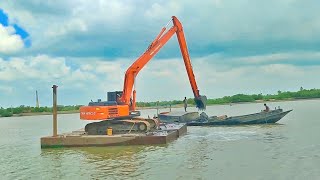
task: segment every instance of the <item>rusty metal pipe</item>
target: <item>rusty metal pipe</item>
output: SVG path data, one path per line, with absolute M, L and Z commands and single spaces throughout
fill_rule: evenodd
M 53 87 L 53 137 L 56 137 L 57 135 L 57 87 L 58 87 L 57 85 L 53 85 L 52 89 Z

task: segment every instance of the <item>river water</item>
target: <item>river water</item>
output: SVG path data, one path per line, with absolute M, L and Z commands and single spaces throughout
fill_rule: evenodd
M 0 179 L 149 179 L 244 179 L 248 180 L 267 179 L 320 179 L 320 173 L 320 113 L 319 108 L 320 100 L 307 100 L 305 101 L 277 102 L 267 103 L 271 109 L 279 106 L 285 110 L 294 109 L 275 125 L 258 125 L 227 127 L 189 127 L 186 135 L 167 145 L 157 146 L 143 146 L 83 148 L 40 149 L 40 137 L 52 134 L 52 116 L 14 117 L 0 119 Z M 206 112 L 210 115 L 239 115 L 249 113 L 258 112 L 263 108 L 263 104 L 246 104 L 209 106 Z M 83 128 L 86 122 L 79 120 L 78 114 L 58 115 L 58 128 L 60 133 Z M 143 116 L 153 116 L 157 110 L 143 110 Z M 189 111 L 196 110 L 188 107 Z

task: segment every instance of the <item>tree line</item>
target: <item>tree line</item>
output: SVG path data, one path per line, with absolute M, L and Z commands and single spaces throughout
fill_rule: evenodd
M 46 107 L 48 106 L 42 107 L 33 107 L 21 105 L 22 106 L 16 107 L 5 108 L 1 107 L 0 110 L 0 117 L 10 117 L 14 115 L 17 115 L 25 113 L 41 113 L 45 112 L 52 113 L 52 107 Z M 82 105 L 70 105 L 68 106 L 58 105 L 57 108 L 58 111 L 78 111 L 81 106 Z
M 207 101 L 207 105 L 224 104 L 236 103 L 249 102 L 263 101 L 280 100 L 306 99 L 316 98 L 320 98 L 320 89 L 304 89 L 301 87 L 299 91 L 295 92 L 285 91 L 286 92 L 279 91 L 275 94 L 268 94 L 264 95 L 260 93 L 261 94 L 254 94 L 250 95 L 242 94 L 238 94 L 231 96 L 225 96 L 221 98 L 212 99 L 208 99 Z M 161 106 L 176 105 L 183 104 L 183 100 L 174 100 L 172 101 L 168 101 L 146 102 L 138 102 L 136 103 L 137 107 L 148 107 Z M 187 102 L 189 103 L 187 104 L 195 105 L 194 99 L 193 98 L 189 98 Z
M 301 87 L 299 91 L 295 92 L 291 92 L 287 91 L 284 92 L 280 91 L 273 95 L 269 94 L 264 95 L 260 94 L 247 95 L 245 94 L 238 94 L 231 96 L 225 96 L 221 98 L 211 99 L 207 99 L 207 105 L 224 104 L 236 103 L 249 102 L 263 101 L 280 100 L 304 99 L 320 98 L 320 89 L 304 89 Z M 18 115 L 24 113 L 36 113 L 47 112 L 52 113 L 52 107 L 34 107 L 26 106 L 20 105 L 22 106 L 11 108 L 13 107 L 7 108 L 0 108 L 0 117 L 9 117 L 14 115 Z M 173 106 L 183 104 L 183 100 L 174 100 L 172 101 L 167 101 L 145 102 L 136 102 L 136 107 L 157 107 L 155 106 L 163 107 L 167 107 L 171 105 Z M 66 106 L 58 105 L 58 111 L 78 111 L 82 105 L 74 105 Z M 189 98 L 187 102 L 191 105 L 195 105 L 193 98 Z

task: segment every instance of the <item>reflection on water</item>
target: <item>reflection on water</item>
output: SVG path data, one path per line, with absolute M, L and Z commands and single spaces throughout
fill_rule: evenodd
M 78 159 L 76 160 L 81 162 L 80 166 L 78 163 L 79 169 L 86 169 L 86 174 L 90 169 L 90 178 L 99 179 L 107 177 L 117 179 L 126 177 L 131 178 L 140 176 L 141 172 L 138 171 L 139 167 L 144 166 L 145 162 L 145 157 L 146 153 L 151 153 L 158 149 L 164 148 L 167 146 L 127 146 L 123 147 L 120 146 L 116 147 L 90 147 L 72 148 L 50 149 L 43 149 L 41 152 L 41 156 L 43 159 L 52 160 L 54 161 L 54 166 L 59 167 L 70 162 L 74 162 L 74 159 Z M 86 176 L 85 173 L 81 175 Z
M 318 109 L 319 100 L 314 101 L 280 102 L 269 103 L 270 108 L 280 106 L 285 109 L 295 109 L 276 124 L 270 125 L 199 127 L 188 127 L 188 133 L 177 140 L 164 146 L 93 147 L 83 148 L 40 149 L 40 137 L 48 135 L 52 132 L 52 116 L 44 116 L 9 118 L 0 118 L 0 170 L 1 179 L 149 179 L 247 179 L 317 179 L 320 175 L 318 168 L 320 164 L 320 146 L 319 129 L 320 125 Z M 256 112 L 260 111 L 262 104 L 243 104 L 231 106 L 209 106 L 206 114 L 213 115 L 226 114 L 230 116 Z M 79 120 L 78 114 L 59 116 L 58 123 L 60 132 L 67 132 L 84 127 L 85 122 Z M 155 110 L 145 110 L 143 116 L 153 116 Z
M 91 158 L 88 158 L 97 161 L 106 159 L 110 160 L 114 160 L 118 158 L 129 158 L 143 150 L 146 147 L 142 146 L 123 146 L 125 147 L 119 146 L 115 146 L 117 147 L 87 147 L 67 148 L 47 149 L 42 149 L 41 151 L 41 155 L 43 156 L 58 155 L 62 155 L 70 153 L 80 153 L 86 156 Z

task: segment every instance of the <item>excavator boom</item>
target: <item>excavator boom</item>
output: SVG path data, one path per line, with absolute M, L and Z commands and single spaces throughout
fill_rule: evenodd
M 133 105 L 132 110 L 135 110 L 135 91 L 133 91 L 134 82 L 135 82 L 135 78 L 141 69 L 150 61 L 152 57 L 156 55 L 159 51 L 167 42 L 175 33 L 176 33 L 179 44 L 181 52 L 189 79 L 194 95 L 196 104 L 198 109 L 202 110 L 206 108 L 206 96 L 202 96 L 199 94 L 199 90 L 196 82 L 191 63 L 186 41 L 184 35 L 182 25 L 178 19 L 174 16 L 172 17 L 173 25 L 166 33 L 166 28 L 164 27 L 159 34 L 144 53 L 128 68 L 126 72 L 125 77 L 122 96 L 120 97 L 120 101 L 128 105 L 133 98 Z M 134 96 L 132 98 L 132 91 Z

